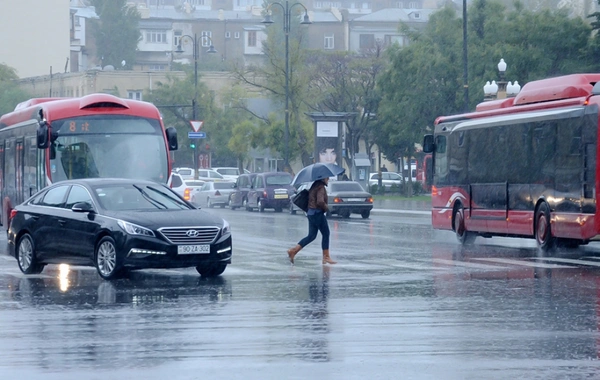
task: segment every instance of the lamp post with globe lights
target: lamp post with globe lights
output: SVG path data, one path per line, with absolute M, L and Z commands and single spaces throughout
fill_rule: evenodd
M 510 81 L 506 82 L 505 79 L 505 74 L 507 67 L 507 65 L 503 58 L 497 65 L 499 73 L 499 79 L 497 83 L 495 80 L 485 82 L 487 83 L 483 86 L 484 94 L 484 101 L 499 99 L 504 99 L 508 97 L 512 97 L 516 96 L 519 92 L 521 88 L 518 81 L 514 81 L 514 83 Z

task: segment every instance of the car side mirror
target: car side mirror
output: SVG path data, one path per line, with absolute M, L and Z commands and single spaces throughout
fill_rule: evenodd
M 93 208 L 91 204 L 87 202 L 78 202 L 73 205 L 71 209 L 74 212 L 94 212 Z

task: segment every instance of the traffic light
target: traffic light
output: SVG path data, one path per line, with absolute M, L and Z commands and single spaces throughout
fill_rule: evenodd
M 191 149 L 195 149 L 196 145 L 195 142 L 190 142 L 190 147 Z

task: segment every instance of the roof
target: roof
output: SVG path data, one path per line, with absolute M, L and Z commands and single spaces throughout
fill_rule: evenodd
M 430 15 L 438 10 L 436 9 L 411 9 L 391 8 L 384 9 L 362 16 L 353 19 L 352 22 L 358 22 L 362 21 L 371 22 L 428 22 Z M 418 18 L 414 18 L 414 13 L 417 13 L 421 16 Z

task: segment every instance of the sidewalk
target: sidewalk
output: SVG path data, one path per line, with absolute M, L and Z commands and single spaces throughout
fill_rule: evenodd
M 379 214 L 385 213 L 388 214 L 400 214 L 431 215 L 431 202 L 429 201 L 394 200 L 384 199 L 386 200 L 375 200 L 372 213 Z

